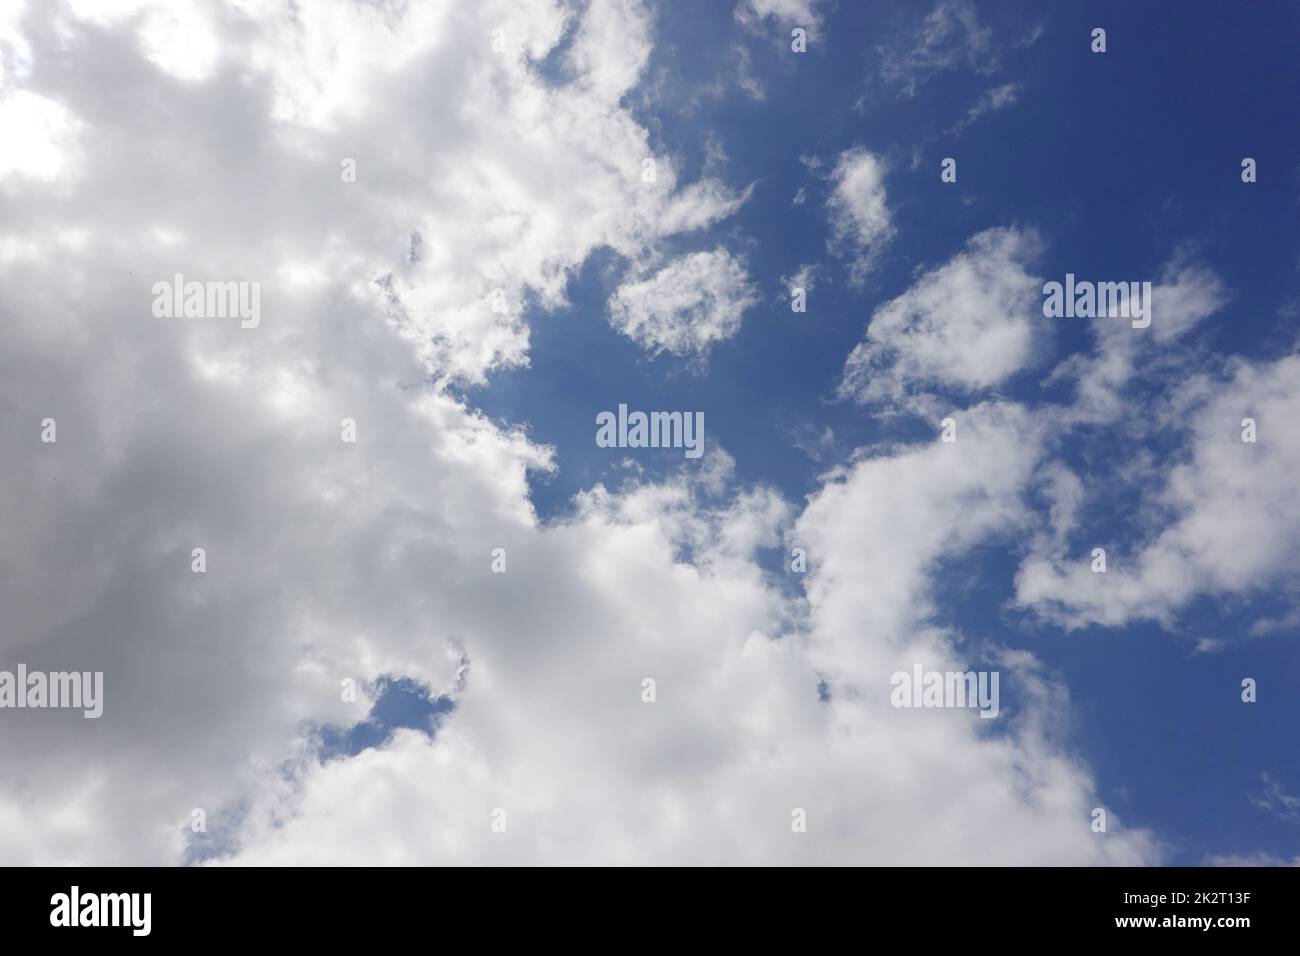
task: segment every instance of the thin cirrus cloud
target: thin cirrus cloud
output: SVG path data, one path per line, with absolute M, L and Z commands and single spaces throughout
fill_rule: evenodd
M 1007 83 L 989 89 L 970 107 L 965 116 L 952 127 L 952 133 L 957 135 L 985 115 L 1011 107 L 1017 103 L 1024 88 L 1019 83 Z
M 928 80 L 941 73 L 963 69 L 982 75 L 991 74 L 999 68 L 1001 57 L 991 29 L 981 24 L 975 5 L 968 0 L 941 0 L 924 18 L 912 36 L 896 44 L 881 48 L 881 76 L 886 83 L 898 89 L 900 97 L 914 97 Z

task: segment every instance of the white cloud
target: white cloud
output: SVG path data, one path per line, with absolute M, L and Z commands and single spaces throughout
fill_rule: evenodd
M 792 294 L 795 289 L 802 289 L 807 293 L 811 293 L 818 281 L 820 270 L 816 264 L 803 264 L 790 276 L 782 276 L 782 282 L 786 287 L 788 292 Z
M 0 7 L 0 93 L 13 83 L 26 78 L 30 73 L 32 66 L 31 47 L 18 28 L 26 12 L 27 0 L 12 0 Z M 15 141 L 9 140 L 11 147 Z
M 812 36 L 821 27 L 822 15 L 818 8 L 822 5 L 821 0 L 740 0 L 733 13 L 737 21 L 752 29 L 758 29 L 762 21 L 770 19 L 783 27 L 804 27 Z
M 989 735 L 969 713 L 897 711 L 888 704 L 890 670 L 921 657 L 932 667 L 959 666 L 950 639 L 928 625 L 928 564 L 1016 523 L 1016 499 L 1036 453 L 1019 436 L 1032 428 L 1022 410 L 986 406 L 970 412 L 968 454 L 960 459 L 938 444 L 849 466 L 814 498 L 793 532 L 811 554 L 808 636 L 774 629 L 792 613 L 754 565 L 754 548 L 772 545 L 791 508 L 768 491 L 740 491 L 717 509 L 705 506 L 685 479 L 613 494 L 600 487 L 583 496 L 575 518 L 526 539 L 512 586 L 535 595 L 531 601 L 461 602 L 456 611 L 458 630 L 474 635 L 469 678 L 458 707 L 433 742 L 408 732 L 380 751 L 310 769 L 252 809 L 239 863 L 483 863 L 1030 862 L 1135 863 L 1159 858 L 1149 835 L 1113 825 L 1104 841 L 1090 832 L 1088 813 L 1095 800 L 1087 774 L 1060 749 L 1056 722 L 1066 702 L 1029 655 L 999 655 L 999 665 L 1024 685 L 1023 701 L 1006 734 Z M 789 817 L 794 806 L 808 811 L 808 832 L 792 839 Z M 640 680 L 657 680 L 657 703 L 640 702 Z M 832 682 L 832 701 L 820 703 L 814 689 L 823 676 Z M 506 809 L 506 833 L 491 833 L 490 813 Z
M 1096 541 L 1082 550 L 1036 544 L 1017 574 L 1017 602 L 1072 629 L 1094 623 L 1115 627 L 1143 618 L 1169 624 L 1196 595 L 1253 595 L 1281 585 L 1296 587 L 1295 567 L 1300 556 L 1300 522 L 1290 504 L 1294 475 L 1300 466 L 1300 447 L 1293 439 L 1294 423 L 1300 416 L 1300 356 L 1290 355 L 1273 362 L 1230 361 L 1223 376 L 1181 368 L 1182 379 L 1168 395 L 1139 399 L 1123 387 L 1141 371 L 1141 362 L 1157 360 L 1153 346 L 1121 345 L 1139 333 L 1126 327 L 1101 335 L 1099 356 L 1086 364 L 1078 404 L 1061 419 L 1093 425 L 1127 415 L 1119 439 L 1137 448 L 1153 430 L 1179 440 L 1178 451 L 1165 471 L 1146 464 L 1114 476 L 1119 490 L 1140 484 L 1142 504 L 1130 526 L 1133 533 L 1125 542 Z M 1180 271 L 1154 292 L 1152 333 L 1166 320 L 1165 339 L 1181 333 L 1224 301 L 1221 286 L 1211 272 Z M 1092 573 L 1090 552 L 1093 546 L 1107 546 L 1107 573 Z M 1256 443 L 1242 442 L 1242 419 L 1253 418 L 1258 427 Z
M 1024 87 L 1016 83 L 1006 83 L 985 91 L 963 118 L 954 125 L 952 133 L 959 133 L 968 127 L 985 114 L 999 111 L 1016 104 Z
M 1220 278 L 1209 269 L 1192 263 L 1184 256 L 1177 256 L 1163 267 L 1152 293 L 1152 328 L 1157 344 L 1167 344 L 1182 337 L 1204 319 L 1218 312 L 1229 301 L 1229 296 Z
M 75 151 L 81 124 L 77 117 L 57 101 L 25 90 L 7 93 L 0 92 L 0 139 L 5 145 L 0 152 L 0 184 L 15 176 L 51 183 L 61 179 L 74 169 L 77 158 Z
M 1029 363 L 1034 356 L 1035 340 L 1044 333 L 1040 293 L 1042 279 L 1030 273 L 1041 251 L 1041 242 L 1033 230 L 989 229 L 969 239 L 964 250 L 944 265 L 923 274 L 909 290 L 875 310 L 865 340 L 850 353 L 839 388 L 840 395 L 864 402 L 897 401 L 912 392 L 945 385 L 968 393 L 998 385 Z
M 191 807 L 208 808 L 215 831 L 233 832 L 232 810 L 275 782 L 277 766 L 300 751 L 313 724 L 350 724 L 364 713 L 339 701 L 339 680 L 405 673 L 448 691 L 467 636 L 446 606 L 496 600 L 485 573 L 490 547 L 536 533 L 525 473 L 554 466 L 550 453 L 449 397 L 441 382 L 475 380 L 528 357 L 524 304 L 559 305 L 569 273 L 602 245 L 634 258 L 677 228 L 700 228 L 733 199 L 715 183 L 680 185 L 666 156 L 653 189 L 639 181 L 649 137 L 617 100 L 648 44 L 640 4 L 602 4 L 576 26 L 571 77 L 550 86 L 522 59 L 491 52 L 498 24 L 534 58 L 557 44 L 577 13 L 556 3 L 415 3 L 388 12 L 322 1 L 290 15 L 278 5 L 249 3 L 216 23 L 218 84 L 146 69 L 123 74 L 149 83 L 146 109 L 143 89 L 103 98 L 94 78 L 73 71 L 59 89 L 61 107 L 78 120 L 79 175 L 24 188 L 27 220 L 0 223 L 0 306 L 6 325 L 5 417 L 3 595 L 12 606 L 0 650 L 3 661 L 50 662 L 106 671 L 106 715 L 99 723 L 24 712 L 21 730 L 0 740 L 0 763 L 23 770 L 0 787 L 0 844 L 5 862 L 174 861 L 181 857 Z M 214 321 L 156 320 L 150 313 L 152 283 L 180 271 L 196 279 L 261 280 L 263 317 L 256 331 Z M 83 25 L 72 16 L 57 35 L 75 62 L 150 56 L 135 34 L 150 12 Z M 4 41 L 41 63 L 54 9 L 31 10 L 32 34 Z M 27 425 L 56 417 L 60 442 L 43 447 Z M 5 102 L 52 102 L 49 89 L 4 89 Z M 189 573 L 190 548 L 208 549 L 208 575 Z M 358 420 L 358 445 L 338 441 L 341 418 Z M 6 83 L 32 83 L 44 74 L 14 70 L 6 53 Z M 356 159 L 357 182 L 342 182 L 340 162 Z M 21 143 L 44 148 L 41 136 L 24 127 Z M 492 289 L 502 289 L 508 312 L 493 311 Z M 428 567 L 438 567 L 439 593 L 428 592 Z M 49 171 L 40 156 L 17 172 Z
M 941 0 L 925 18 L 911 43 L 880 48 L 882 59 L 881 73 L 886 82 L 899 87 L 901 96 L 913 97 L 925 83 L 936 74 L 957 69 L 966 69 L 981 74 L 991 73 L 999 67 L 999 57 L 993 43 L 992 31 L 980 25 L 975 6 L 968 0 Z
M 743 263 L 726 250 L 720 248 L 712 251 L 694 253 L 675 259 L 647 279 L 623 282 L 609 300 L 610 322 L 619 331 L 654 355 L 665 351 L 678 355 L 702 357 L 716 344 L 733 336 L 739 330 L 743 313 L 758 301 Z
M 752 192 L 752 184 L 738 194 L 715 178 L 700 180 L 679 191 L 666 205 L 658 219 L 658 231 L 661 236 L 703 229 L 729 217 L 747 201 Z
M 1281 782 L 1266 771 L 1259 775 L 1264 788 L 1261 794 L 1251 796 L 1251 801 L 1254 805 L 1286 822 L 1300 823 L 1300 797 L 1288 792 Z
M 895 230 L 886 200 L 884 182 L 886 167 L 879 157 L 860 147 L 856 147 L 841 153 L 831 174 L 832 191 L 827 203 L 831 232 L 827 247 L 836 254 L 850 259 L 852 280 L 859 283 L 873 267 L 882 249 L 894 237 Z
M 599 98 L 610 103 L 617 103 L 620 97 L 635 85 L 649 57 L 652 45 L 650 38 L 651 18 L 649 12 L 642 4 L 633 2 L 591 3 L 582 19 L 580 28 L 569 52 L 569 63 L 580 78 L 579 82 L 591 88 Z
M 1092 320 L 1098 343 L 1093 355 L 1073 355 L 1052 374 L 1055 379 L 1074 380 L 1077 395 L 1068 413 L 1072 421 L 1096 423 L 1113 422 L 1124 413 L 1123 397 L 1138 367 L 1163 353 L 1178 357 L 1180 353 L 1172 347 L 1203 320 L 1219 311 L 1230 298 L 1220 278 L 1206 267 L 1192 262 L 1184 255 L 1177 255 L 1163 266 L 1152 288 L 1150 328 L 1136 331 L 1128 324 L 1107 316 Z

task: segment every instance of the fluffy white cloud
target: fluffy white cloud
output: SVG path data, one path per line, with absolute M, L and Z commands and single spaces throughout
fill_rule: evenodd
M 206 807 L 214 834 L 231 835 L 238 806 L 269 784 L 320 723 L 352 724 L 365 708 L 340 701 L 339 680 L 403 673 L 450 691 L 467 642 L 445 605 L 496 600 L 486 575 L 491 548 L 535 531 L 525 472 L 553 467 L 550 453 L 455 401 L 438 382 L 484 379 L 493 368 L 527 360 L 526 304 L 559 305 L 569 271 L 601 245 L 633 258 L 679 228 L 699 228 L 734 199 L 716 184 L 679 186 L 668 156 L 650 189 L 639 178 L 649 136 L 617 102 L 648 48 L 648 19 L 640 3 L 597 2 L 581 17 L 567 4 L 419 3 L 388 11 L 324 1 L 300 10 L 249 2 L 218 9 L 213 77 L 180 77 L 156 64 L 138 32 L 158 10 L 100 11 L 88 29 L 74 8 L 55 33 L 40 19 L 63 15 L 51 7 L 28 11 L 29 34 L 5 33 L 5 102 L 56 101 L 35 77 L 55 87 L 87 160 L 73 177 L 28 179 L 26 166 L 0 174 L 0 310 L 6 315 L 3 524 L 3 596 L 12 606 L 0 651 L 4 663 L 106 671 L 105 717 L 7 711 L 0 761 L 22 771 L 0 787 L 5 862 L 163 862 L 181 859 L 191 808 Z M 151 285 L 179 271 L 190 279 L 262 282 L 261 325 L 153 317 Z M 137 88 L 110 98 L 77 65 L 118 59 Z M 566 78 L 550 84 L 530 65 L 572 31 Z M 190 574 L 191 548 L 207 549 L 207 575 Z M 58 443 L 40 444 L 40 421 L 57 419 Z M 342 418 L 357 420 L 358 444 L 339 442 Z M 17 48 L 42 69 L 15 68 Z M 345 182 L 343 160 L 356 160 L 356 182 Z M 508 41 L 502 54 L 491 49 L 497 28 Z M 64 51 L 41 46 L 56 34 Z
M 1151 326 L 1140 331 L 1109 316 L 1092 320 L 1098 345 L 1092 354 L 1078 354 L 1065 361 L 1053 374 L 1054 378 L 1073 381 L 1077 396 L 1067 412 L 1072 422 L 1113 423 L 1124 414 L 1124 392 L 1133 382 L 1137 368 L 1167 355 L 1177 362 L 1182 354 L 1175 346 L 1203 320 L 1219 311 L 1229 301 L 1229 294 L 1218 276 L 1208 268 L 1179 255 L 1164 264 L 1151 289 Z
M 883 160 L 861 147 L 855 147 L 840 154 L 830 177 L 832 190 L 827 202 L 831 232 L 827 247 L 836 254 L 850 259 L 852 280 L 859 283 L 874 265 L 880 251 L 894 236 L 895 230 L 887 203 L 884 183 L 886 168 Z
M 931 626 L 927 567 L 936 558 L 1017 526 L 1017 498 L 1036 457 L 1028 415 L 1012 406 L 971 409 L 962 450 L 936 443 L 893 458 L 865 459 L 842 470 L 810 504 L 791 533 L 811 554 L 806 634 L 787 629 L 796 618 L 754 564 L 754 548 L 773 545 L 791 507 L 766 491 L 741 492 L 719 507 L 706 506 L 688 481 L 585 494 L 576 518 L 528 539 L 507 583 L 533 599 L 464 605 L 459 612 L 475 648 L 461 705 L 432 742 L 413 732 L 352 760 L 311 767 L 253 810 L 237 862 L 501 863 L 1024 862 L 1137 863 L 1157 857 L 1149 835 L 1114 827 L 1100 840 L 1087 825 L 1096 799 L 1087 775 L 1061 748 L 1056 723 L 1066 701 L 1028 655 L 993 652 L 1007 680 L 1021 685 L 1017 714 L 1002 734 L 988 732 L 970 712 L 897 710 L 889 705 L 890 673 L 918 661 L 933 669 L 964 666 L 949 635 Z M 791 812 L 797 806 L 809 814 L 807 834 L 790 833 Z M 656 679 L 657 701 L 643 704 L 638 693 L 644 677 Z M 820 678 L 832 682 L 832 700 L 821 703 L 814 692 Z M 490 831 L 491 812 L 506 810 L 506 833 Z
M 1119 627 L 1135 620 L 1154 620 L 1172 627 L 1178 614 L 1198 595 L 1258 596 L 1280 586 L 1295 589 L 1300 527 L 1290 504 L 1292 477 L 1300 462 L 1293 424 L 1300 412 L 1300 357 L 1290 355 L 1271 362 L 1236 358 L 1217 368 L 1189 342 L 1191 330 L 1230 300 L 1221 279 L 1207 268 L 1177 256 L 1164 267 L 1152 291 L 1151 327 L 1143 330 L 1105 316 L 1094 321 L 1098 344 L 1093 354 L 1077 356 L 1063 363 L 1053 375 L 1075 382 L 1076 396 L 1057 413 L 1064 428 L 1105 426 L 1134 452 L 1106 485 L 1086 488 L 1067 468 L 1053 498 L 1052 533 L 1035 536 L 1016 578 L 1016 603 L 1071 629 L 1096 624 Z M 1099 494 L 1112 497 L 1132 492 L 1139 501 L 1119 540 L 1088 540 L 1079 517 Z M 1154 434 L 1175 446 L 1164 463 L 1143 451 Z M 1107 549 L 1107 573 L 1092 572 L 1094 546 Z M 1243 442 L 1243 419 L 1257 422 L 1256 442 Z M 1280 623 L 1262 618 L 1251 627 L 1254 634 L 1276 629 Z M 1176 382 L 1172 388 L 1152 388 L 1152 382 Z M 1207 651 L 1218 645 L 1201 641 Z
M 718 342 L 731 338 L 739 330 L 743 313 L 759 300 L 743 263 L 724 248 L 694 253 L 676 259 L 644 280 L 623 282 L 609 301 L 610 321 L 614 327 L 653 354 L 665 352 L 702 358 Z
M 946 385 L 968 393 L 998 385 L 1033 360 L 1036 339 L 1044 330 L 1041 308 L 1041 279 L 1030 273 L 1041 251 L 1041 242 L 1033 230 L 989 229 L 969 239 L 964 250 L 944 265 L 923 274 L 909 290 L 875 310 L 865 340 L 850 353 L 839 388 L 840 395 L 864 402 L 896 401 L 912 390 Z
M 1152 424 L 1174 435 L 1186 434 L 1178 460 L 1163 474 L 1140 473 L 1147 484 L 1138 529 L 1153 529 L 1121 547 L 1101 541 L 1073 554 L 1060 547 L 1036 547 L 1019 570 L 1016 581 L 1017 601 L 1071 628 L 1096 623 L 1117 627 L 1137 618 L 1169 622 L 1197 594 L 1256 594 L 1282 583 L 1296 584 L 1295 568 L 1300 558 L 1300 517 L 1293 506 L 1294 477 L 1300 467 L 1300 443 L 1295 442 L 1295 422 L 1300 419 L 1300 356 L 1292 355 L 1271 363 L 1234 362 L 1225 381 L 1201 373 L 1179 386 L 1164 407 L 1140 412 L 1158 417 Z M 1091 547 L 1107 546 L 1107 572 L 1102 574 L 1091 571 Z M 1242 420 L 1251 417 L 1257 422 L 1257 442 L 1242 441 Z

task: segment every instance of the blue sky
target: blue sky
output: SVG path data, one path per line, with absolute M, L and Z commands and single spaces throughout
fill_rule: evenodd
M 1300 613 L 1298 270 L 1300 178 L 1295 4 L 581 0 L 421 0 L 389 6 L 327 0 L 296 8 L 215 0 L 11 3 L 0 16 L 0 350 L 1 578 L 0 668 L 103 670 L 104 716 L 0 711 L 0 836 L 0 863 L 1293 864 L 1300 860 Z M 1001 717 L 893 707 L 890 675 L 913 667 L 1001 672 Z M 1070 273 L 1085 281 L 1153 283 L 1153 321 L 1045 318 L 1041 287 Z M 261 323 L 158 314 L 149 288 L 179 272 L 193 280 L 260 281 Z M 704 413 L 704 453 L 598 446 L 596 415 L 619 408 Z M 58 419 L 58 442 L 36 442 L 45 419 Z M 790 286 L 803 283 L 808 311 L 792 312 Z M 1107 549 L 1107 574 L 1089 569 L 1094 547 Z M 1258 442 L 1240 440 L 1245 416 L 1258 419 Z

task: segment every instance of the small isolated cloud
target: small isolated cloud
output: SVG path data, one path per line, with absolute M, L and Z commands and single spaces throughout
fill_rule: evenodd
M 618 288 L 609 301 L 610 321 L 613 327 L 655 355 L 666 351 L 678 355 L 705 356 L 714 344 L 732 337 L 740 328 L 742 314 L 758 301 L 744 264 L 725 249 L 720 248 L 709 252 L 698 252 L 676 259 L 647 279 L 625 283 Z
M 966 69 L 982 74 L 992 73 L 998 68 L 999 58 L 993 46 L 992 30 L 980 26 L 974 5 L 967 0 L 942 0 L 926 17 L 910 44 L 900 44 L 902 52 L 881 47 L 882 60 L 881 75 L 887 83 L 899 87 L 901 97 L 914 97 L 922 85 L 938 73 L 958 69 Z
M 782 277 L 782 282 L 786 287 L 788 292 L 792 294 L 795 289 L 802 289 L 807 293 L 811 292 L 817 280 L 819 270 L 817 266 L 812 264 L 804 264 L 792 275 Z
M 1023 87 L 1016 83 L 1007 83 L 987 90 L 969 110 L 965 116 L 955 124 L 952 130 L 954 134 L 959 133 L 968 127 L 985 114 L 998 111 L 1014 105 L 1018 100 Z
M 851 279 L 857 284 L 873 268 L 880 251 L 893 237 L 896 232 L 886 200 L 884 182 L 886 166 L 879 157 L 863 148 L 856 147 L 841 153 L 831 175 L 832 191 L 827 203 L 831 233 L 827 246 L 834 254 L 851 259 Z
M 805 422 L 787 430 L 788 437 L 792 445 L 810 458 L 814 463 L 821 464 L 830 460 L 835 448 L 835 437 L 833 429 L 829 426 L 818 427 L 810 423 Z
M 964 250 L 947 263 L 922 275 L 911 288 L 875 311 L 865 340 L 850 353 L 839 388 L 840 395 L 864 402 L 899 399 L 912 390 L 944 385 L 969 392 L 997 385 L 1030 362 L 1033 356 L 1036 319 L 1041 321 L 1039 292 L 1042 280 L 1028 271 L 1041 253 L 1041 241 L 1033 230 L 989 229 L 969 239 Z
M 1040 22 L 1033 25 L 1015 44 L 1018 47 L 1027 48 L 1032 46 L 1042 37 L 1045 32 L 1045 28 L 1044 23 Z

